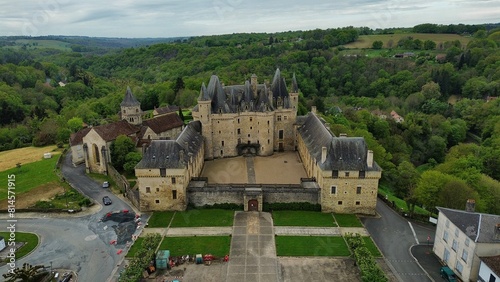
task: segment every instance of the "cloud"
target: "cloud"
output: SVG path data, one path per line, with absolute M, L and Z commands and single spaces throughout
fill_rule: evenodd
M 498 21 L 497 11 L 500 7 L 500 2 L 495 0 L 482 0 L 478 1 L 466 0 L 351 0 L 314 0 L 309 2 L 301 0 L 255 0 L 251 1 L 237 0 L 150 0 L 138 1 L 132 0 L 112 1 L 92 0 L 82 1 L 60 0 L 30 0 L 20 1 L 0 0 L 2 8 L 0 12 L 0 35 L 41 35 L 56 34 L 119 37 L 162 37 L 202 35 L 244 32 L 270 32 L 351 26 L 369 26 L 373 28 L 412 26 L 423 22 L 444 23 L 481 23 Z

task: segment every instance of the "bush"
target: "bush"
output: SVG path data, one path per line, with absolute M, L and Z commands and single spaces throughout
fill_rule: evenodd
M 91 205 L 92 203 L 92 202 L 89 198 L 85 198 L 81 200 L 78 203 L 78 205 L 81 207 L 85 207 L 83 206 L 87 207 Z
M 370 252 L 366 246 L 362 238 L 359 234 L 346 234 L 345 238 L 350 250 L 354 254 L 354 258 L 361 271 L 361 277 L 363 282 L 387 282 L 388 280 L 384 273 L 377 264 L 375 260 Z
M 150 234 L 145 237 L 143 241 L 140 249 L 136 252 L 136 256 L 132 259 L 129 265 L 125 270 L 120 276 L 119 281 L 121 282 L 138 281 L 142 278 L 142 274 L 144 270 L 155 257 L 155 252 L 161 240 L 161 236 L 158 234 Z

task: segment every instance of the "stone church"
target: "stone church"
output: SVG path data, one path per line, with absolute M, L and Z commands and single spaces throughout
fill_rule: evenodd
M 183 130 L 177 138 L 169 140 L 152 140 L 145 150 L 143 158 L 135 168 L 137 179 L 140 209 L 144 211 L 163 210 L 185 210 L 189 203 L 201 202 L 205 204 L 228 203 L 243 204 L 246 211 L 252 207 L 262 211 L 262 202 L 275 202 L 280 201 L 297 202 L 304 198 L 308 202 L 321 205 L 323 212 L 374 214 L 381 169 L 373 159 L 373 152 L 368 149 L 364 139 L 359 137 L 335 136 L 314 110 L 305 116 L 297 116 L 298 98 L 299 89 L 294 75 L 289 90 L 278 68 L 271 83 L 259 83 L 256 75 L 252 75 L 250 80 L 241 85 L 225 86 L 214 74 L 207 85 L 202 85 L 197 105 L 192 110 L 193 120 Z M 281 151 L 296 151 L 311 182 L 303 183 L 298 187 L 291 189 L 260 186 L 231 187 L 225 190 L 219 187 L 210 187 L 205 183 L 196 180 L 201 174 L 205 160 L 245 155 L 268 156 Z M 298 194 L 308 196 L 299 199 Z M 281 197 L 276 197 L 276 193 L 281 193 Z
M 142 151 L 142 148 L 148 145 L 152 140 L 167 139 L 174 139 L 181 133 L 184 123 L 176 111 L 164 111 L 151 119 L 143 120 L 143 113 L 140 103 L 135 97 L 128 86 L 123 100 L 120 105 L 120 121 L 97 126 L 84 128 L 70 136 L 70 143 L 72 154 L 72 161 L 74 165 L 85 162 L 86 171 L 95 173 L 108 174 L 109 167 L 112 162 L 110 155 L 110 146 L 115 139 L 120 135 L 128 136 L 136 145 L 138 151 Z

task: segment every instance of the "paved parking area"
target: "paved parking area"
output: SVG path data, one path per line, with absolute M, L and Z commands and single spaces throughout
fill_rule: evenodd
M 272 219 L 269 213 L 255 212 L 236 212 L 233 227 L 233 233 L 231 243 L 230 259 L 227 272 L 227 277 L 226 281 L 231 282 L 274 282 L 279 281 L 279 274 L 278 261 L 276 254 Z

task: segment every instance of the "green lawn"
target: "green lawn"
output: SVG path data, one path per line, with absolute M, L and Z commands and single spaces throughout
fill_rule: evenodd
M 170 227 L 199 227 L 222 226 L 233 226 L 233 219 L 234 211 L 229 210 L 213 209 L 202 209 L 200 210 L 189 210 L 180 212 L 176 212 L 174 218 Z
M 35 162 L 26 164 L 22 164 L 21 168 L 13 168 L 0 172 L 0 179 L 7 181 L 9 175 L 15 175 L 15 194 L 17 195 L 28 191 L 39 186 L 50 182 L 59 180 L 54 171 L 58 156 L 54 156 L 53 158 L 45 159 Z M 0 200 L 7 198 L 8 193 L 6 187 L 6 181 L 0 190 Z
M 16 232 L 15 235 L 15 242 L 22 242 L 27 243 L 21 247 L 16 253 L 16 260 L 18 260 L 23 257 L 25 256 L 38 246 L 38 237 L 36 234 L 30 233 Z M 9 248 L 8 244 L 10 236 L 10 232 L 0 232 L 0 236 L 4 237 L 5 241 L 6 247 Z
M 333 218 L 331 213 L 325 213 L 310 211 L 272 211 L 274 226 L 300 226 L 323 227 L 335 227 L 336 225 Z
M 391 191 L 386 187 L 379 185 L 379 194 L 386 196 L 389 201 L 392 202 L 394 201 L 396 206 L 397 206 L 398 210 L 406 212 L 408 212 L 408 208 L 406 202 L 403 200 L 393 195 Z M 415 209 L 415 213 L 425 215 L 429 215 L 429 211 L 426 210 L 416 205 Z M 432 216 L 436 217 L 438 216 L 434 215 Z
M 371 238 L 372 237 L 367 236 L 366 237 L 362 237 L 363 242 L 364 240 L 365 245 L 372 255 L 372 256 L 377 258 L 382 256 L 380 252 L 375 244 Z
M 229 254 L 231 238 L 230 236 L 197 236 L 195 237 L 165 237 L 162 242 L 160 246 L 160 250 L 170 250 L 171 257 L 172 256 L 193 255 L 198 254 L 205 254 L 209 253 L 217 257 L 222 257 L 227 254 Z
M 275 236 L 276 244 L 277 256 L 349 256 L 350 252 L 343 238 L 339 236 L 332 237 L 324 236 Z
M 334 214 L 334 217 L 338 225 L 338 226 L 343 227 L 363 227 L 363 226 L 357 216 L 353 214 Z
M 158 212 L 154 212 L 151 217 L 148 221 L 148 228 L 168 227 L 169 222 L 170 223 L 172 216 L 176 213 L 172 211 L 160 211 Z
M 127 253 L 126 257 L 134 257 L 137 251 L 141 248 L 144 237 L 140 237 L 136 239 L 136 240 Z

